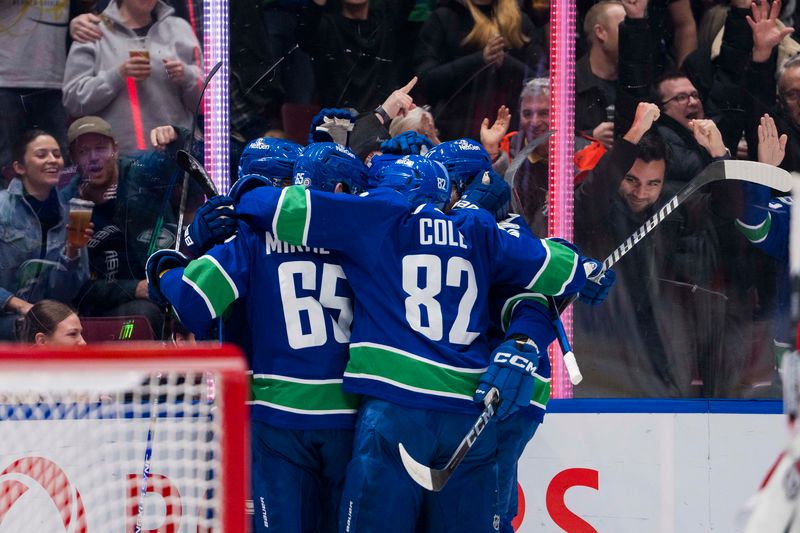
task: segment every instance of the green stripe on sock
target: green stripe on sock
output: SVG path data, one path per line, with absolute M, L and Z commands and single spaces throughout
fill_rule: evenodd
M 204 256 L 192 262 L 184 269 L 183 278 L 189 281 L 210 306 L 214 317 L 220 316 L 225 310 L 237 297 L 236 290 L 229 278 L 220 265 L 208 257 Z
M 304 236 L 310 207 L 307 200 L 306 189 L 301 186 L 292 186 L 284 189 L 280 199 L 274 227 L 277 239 L 296 245 L 305 245 Z
M 739 230 L 750 242 L 757 243 L 763 241 L 768 234 L 771 226 L 771 214 L 767 213 L 766 219 L 760 224 L 756 226 L 746 225 L 737 219 L 736 221 L 736 225 Z
M 261 401 L 299 411 L 306 411 L 310 414 L 331 414 L 335 411 L 357 411 L 360 397 L 356 395 L 343 393 L 341 382 L 333 383 L 300 383 L 274 376 L 269 378 L 259 377 L 253 377 L 251 384 L 252 396 L 254 401 Z
M 550 253 L 549 261 L 543 266 L 544 270 L 538 277 L 531 286 L 527 287 L 530 290 L 544 294 L 556 295 L 560 294 L 564 286 L 573 278 L 577 256 L 574 252 L 567 247 L 544 238 L 542 241 L 548 249 Z

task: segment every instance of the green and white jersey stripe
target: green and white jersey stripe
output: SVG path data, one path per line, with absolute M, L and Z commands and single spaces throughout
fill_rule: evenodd
M 391 385 L 405 391 L 433 396 L 460 399 L 471 402 L 480 378 L 487 368 L 461 368 L 436 362 L 390 346 L 367 342 L 350 344 L 350 359 L 344 374 L 345 378 L 356 378 L 372 380 Z M 550 379 L 537 375 L 535 387 L 530 404 L 543 408 L 550 396 Z
M 741 233 L 752 243 L 759 243 L 765 240 L 770 230 L 772 219 L 771 215 L 768 211 L 766 219 L 759 224 L 755 225 L 748 225 L 738 219 L 736 220 L 736 224 Z
M 182 278 L 204 301 L 212 318 L 220 316 L 231 303 L 239 297 L 239 291 L 230 276 L 215 258 L 209 255 L 205 255 L 200 258 L 190 262 L 184 270 Z
M 311 380 L 271 374 L 254 374 L 251 381 L 252 399 L 250 404 L 267 406 L 276 410 L 305 415 L 318 416 L 341 414 L 356 414 L 359 402 L 359 396 L 342 392 L 342 379 Z
M 526 288 L 534 292 L 545 294 L 560 295 L 573 279 L 578 265 L 579 259 L 578 255 L 567 247 L 547 239 L 541 239 L 540 241 L 545 248 L 546 253 L 546 257 L 541 267 Z M 559 264 L 566 258 L 572 258 L 569 262 L 570 267 L 555 268 L 550 264 L 556 259 Z
M 521 301 L 528 300 L 532 300 L 548 308 L 548 303 L 546 298 L 544 295 L 537 293 L 520 293 L 507 299 L 501 310 L 500 324 L 503 332 L 506 332 L 515 308 Z
M 310 190 L 301 187 L 288 187 L 283 189 L 278 202 L 272 224 L 273 234 L 279 240 L 296 245 L 306 245 L 311 212 Z

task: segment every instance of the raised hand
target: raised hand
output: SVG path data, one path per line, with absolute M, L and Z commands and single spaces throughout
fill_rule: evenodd
M 156 150 L 163 151 L 169 144 L 177 139 L 178 135 L 174 127 L 170 125 L 166 125 L 164 126 L 160 126 L 152 129 L 150 133 L 150 139 L 151 143 Z
M 415 107 L 413 100 L 409 93 L 417 83 L 418 79 L 415 75 L 405 86 L 392 92 L 387 99 L 383 102 L 382 107 L 389 117 L 393 119 L 397 116 L 405 116 L 406 113 Z
M 697 142 L 707 150 L 711 157 L 716 158 L 725 156 L 728 152 L 722 139 L 721 134 L 715 123 L 709 119 L 696 119 L 689 121 L 689 127 L 693 134 Z
M 765 113 L 760 119 L 760 123 L 758 127 L 758 161 L 767 164 L 777 166 L 781 163 L 785 155 L 785 149 L 788 138 L 786 134 L 779 136 L 774 119 Z
M 592 137 L 601 142 L 606 148 L 610 148 L 612 146 L 614 138 L 614 126 L 613 122 L 601 122 L 592 132 Z
M 501 142 L 508 130 L 510 122 L 510 111 L 504 104 L 498 109 L 496 121 L 489 127 L 489 117 L 483 119 L 480 132 L 480 141 L 494 161 L 499 152 Z
M 624 136 L 625 140 L 635 144 L 639 142 L 646 132 L 650 130 L 653 124 L 660 116 L 660 108 L 655 104 L 647 102 L 640 102 L 637 107 L 633 123 L 630 129 Z
M 749 14 L 746 18 L 748 24 L 751 28 L 753 36 L 753 44 L 752 61 L 757 62 L 763 62 L 768 60 L 774 47 L 778 45 L 786 36 L 794 33 L 794 28 L 788 27 L 781 28 L 778 18 L 781 8 L 781 0 L 774 0 L 769 8 L 767 0 L 761 0 L 758 6 L 754 1 L 751 5 L 752 18 Z

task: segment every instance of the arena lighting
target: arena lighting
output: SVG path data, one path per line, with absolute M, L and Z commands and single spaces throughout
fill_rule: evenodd
M 574 128 L 574 104 L 575 40 L 576 9 L 575 0 L 551 0 L 550 9 L 551 30 L 550 45 L 550 107 L 551 129 L 556 130 L 549 143 L 548 236 L 556 236 L 572 241 L 573 236 Z M 572 398 L 573 392 L 558 343 L 553 342 L 550 348 L 552 367 L 551 398 Z M 571 306 L 561 316 L 567 336 L 571 341 L 573 328 L 572 311 Z M 581 353 L 577 353 L 578 365 L 581 363 Z
M 204 76 L 208 73 L 213 66 L 222 60 L 222 66 L 210 82 L 205 94 L 203 105 L 203 122 L 205 146 L 204 157 L 204 165 L 215 183 L 217 189 L 222 195 L 230 190 L 229 138 L 229 21 L 228 0 L 203 0 L 203 32 Z

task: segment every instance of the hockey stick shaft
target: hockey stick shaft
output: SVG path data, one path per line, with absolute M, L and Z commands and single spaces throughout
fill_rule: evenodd
M 784 170 L 774 166 L 750 161 L 726 161 L 714 161 L 685 186 L 610 254 L 603 262 L 603 269 L 595 275 L 594 279 L 598 279 L 675 210 L 692 194 L 707 184 L 726 179 L 752 182 L 785 192 L 791 189 L 792 181 L 791 175 Z M 577 385 L 582 379 L 574 354 L 569 348 L 569 343 L 559 316 L 578 296 L 574 295 L 559 309 L 550 301 L 554 314 L 554 324 L 564 356 L 565 364 L 573 384 Z
M 148 481 L 150 477 L 151 461 L 158 414 L 158 396 L 151 386 L 151 393 L 153 397 L 151 404 L 150 422 L 148 429 L 144 459 L 144 463 L 137 506 L 137 517 L 134 530 L 134 533 L 143 533 L 144 501 L 148 491 Z M 160 380 L 161 374 L 157 374 L 151 377 L 151 382 L 153 379 Z
M 440 469 L 433 469 L 418 462 L 409 455 L 402 443 L 398 444 L 401 459 L 407 472 L 414 481 L 424 488 L 436 492 L 441 491 L 454 472 L 476 441 L 494 415 L 500 403 L 499 391 L 494 387 L 489 390 L 484 400 L 485 407 L 475 422 L 460 443 L 444 467 Z

